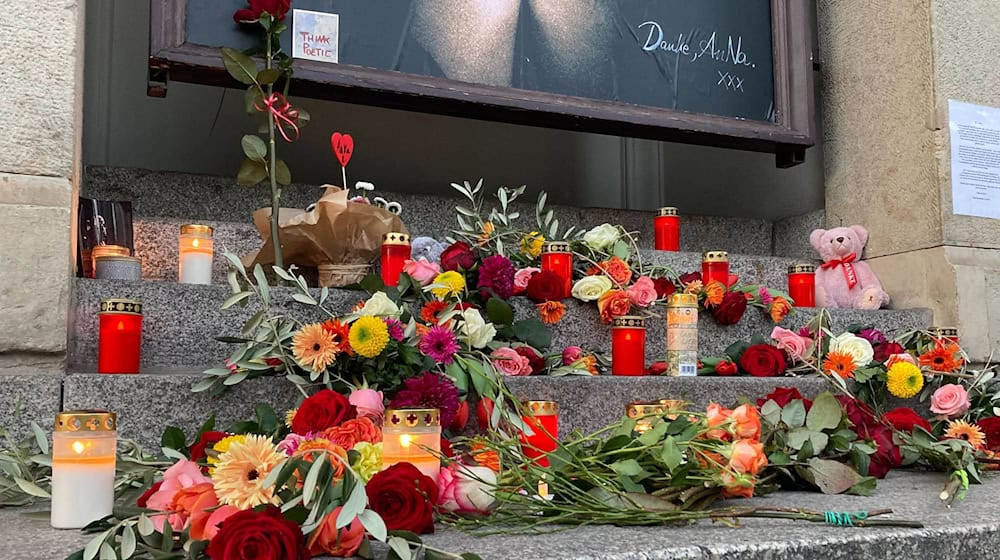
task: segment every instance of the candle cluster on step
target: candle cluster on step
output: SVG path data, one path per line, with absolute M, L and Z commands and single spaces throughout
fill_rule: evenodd
M 179 251 L 178 274 L 179 282 L 189 284 L 212 284 L 213 240 L 213 228 L 207 225 L 189 224 L 181 226 L 179 238 Z
M 406 234 L 397 232 L 384 233 L 381 249 L 381 277 L 385 285 L 394 287 L 398 284 L 405 262 L 411 258 L 411 251 L 410 236 Z
M 441 423 L 439 410 L 434 408 L 400 408 L 386 410 L 383 428 L 383 445 L 382 456 L 383 470 L 395 464 L 405 462 L 411 463 L 427 476 L 437 481 L 440 469 Z
M 613 375 L 628 376 L 640 376 L 645 374 L 645 342 L 646 336 L 645 321 L 642 317 L 634 316 L 622 316 L 614 318 L 612 329 L 612 363 L 611 367 Z
M 138 373 L 140 368 L 142 329 L 142 304 L 136 300 L 116 298 L 101 300 L 99 314 L 98 373 Z
M 654 247 L 656 250 L 677 252 L 679 250 L 679 220 L 678 209 L 675 207 L 663 207 L 657 210 L 657 215 L 654 219 Z
M 531 400 L 523 402 L 525 410 L 520 419 L 532 430 L 530 434 L 522 430 L 520 436 L 522 451 L 527 458 L 534 460 L 536 464 L 542 467 L 546 467 L 550 465 L 548 454 L 556 450 L 558 446 L 558 406 L 555 401 L 545 400 Z
M 51 506 L 51 526 L 60 529 L 80 529 L 92 522 L 113 514 L 116 463 L 117 421 L 115 414 L 106 411 L 84 410 L 62 412 L 56 416 L 52 447 Z

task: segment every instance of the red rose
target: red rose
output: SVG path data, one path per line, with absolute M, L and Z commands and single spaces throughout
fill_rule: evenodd
M 899 449 L 893 441 L 893 431 L 879 423 L 864 427 L 859 432 L 859 437 L 875 445 L 877 451 L 869 456 L 870 460 L 868 476 L 873 476 L 880 479 L 885 477 L 888 471 L 902 465 L 902 457 Z
M 279 508 L 269 504 L 265 509 L 240 511 L 226 518 L 216 536 L 211 540 L 207 550 L 207 556 L 213 560 L 241 560 L 245 558 L 253 558 L 263 560 L 308 560 L 310 556 L 300 526 L 295 522 L 284 518 Z
M 550 270 L 544 270 L 532 276 L 527 285 L 526 290 L 526 296 L 533 301 L 537 303 L 542 303 L 548 301 L 558 301 L 567 297 L 566 291 L 565 282 L 560 275 Z
M 671 295 L 676 291 L 676 287 L 672 281 L 665 277 L 653 278 L 653 284 L 658 299 L 663 299 Z
M 782 408 L 794 400 L 802 400 L 804 406 L 807 412 L 811 407 L 812 401 L 805 398 L 795 387 L 779 387 L 762 399 L 758 399 L 756 403 L 758 408 L 762 406 L 769 400 L 774 400 L 777 405 Z
M 872 409 L 863 403 L 851 397 L 844 395 L 839 395 L 837 398 L 849 419 L 855 428 L 855 432 L 860 435 L 863 428 L 877 424 Z
M 739 360 L 740 369 L 753 376 L 760 377 L 771 377 L 776 376 L 784 372 L 787 365 L 784 351 L 768 344 L 756 344 L 750 346 L 744 351 Z
M 137 500 L 136 505 L 141 508 L 147 508 L 148 499 L 159 490 L 163 483 L 162 480 L 155 483 L 140 496 Z
M 440 259 L 440 263 L 442 271 L 448 271 L 469 270 L 474 266 L 476 258 L 470 246 L 466 242 L 459 241 L 446 248 L 442 253 Z
M 702 277 L 700 272 L 691 272 L 689 273 L 683 274 L 678 277 L 679 282 L 683 285 L 689 284 L 691 282 L 696 280 L 701 282 Z
M 722 301 L 711 311 L 712 315 L 719 324 L 726 325 L 732 325 L 738 323 L 744 314 L 747 306 L 747 302 L 746 298 L 742 293 L 736 292 L 727 292 L 723 297 Z
M 929 422 L 918 414 L 911 408 L 904 407 L 898 407 L 884 414 L 884 419 L 892 425 L 896 429 L 903 432 L 913 432 L 915 426 L 919 426 L 929 432 L 932 428 Z
M 650 365 L 646 370 L 646 375 L 662 375 L 668 368 L 668 363 L 664 361 L 657 361 Z
M 196 462 L 206 457 L 205 449 L 212 447 L 222 439 L 228 435 L 224 432 L 212 431 L 206 431 L 201 434 L 198 441 L 190 446 L 189 455 L 190 460 Z
M 529 346 L 519 346 L 514 348 L 515 352 L 521 356 L 528 359 L 531 369 L 531 374 L 536 374 L 544 370 L 545 366 L 545 360 L 534 349 Z
M 354 405 L 350 404 L 347 398 L 335 391 L 328 389 L 324 389 L 305 399 L 299 407 L 292 421 L 292 431 L 300 435 L 304 435 L 321 432 L 329 428 L 338 426 L 345 421 L 356 418 L 356 409 Z
M 874 347 L 873 361 L 881 363 L 885 362 L 891 355 L 905 353 L 905 348 L 896 342 L 886 342 L 888 343 L 879 344 Z
M 265 12 L 269 14 L 276 20 L 280 21 L 284 20 L 289 9 L 291 0 L 248 0 L 249 6 L 250 7 L 238 10 L 234 14 L 233 18 L 236 23 L 251 22 L 260 19 L 261 15 Z
M 1000 451 L 1000 417 L 989 417 L 980 419 L 976 423 L 982 430 L 986 437 L 986 444 L 988 449 L 992 451 Z
M 433 518 L 434 508 L 438 498 L 438 488 L 433 480 L 419 471 L 416 467 L 409 463 L 398 463 L 374 475 L 366 486 L 370 508 L 381 516 L 389 530 L 404 530 L 419 534 L 434 532 Z
M 737 365 L 733 362 L 728 360 L 722 360 L 716 364 L 714 368 L 714 372 L 718 375 L 723 376 L 729 376 L 736 375 L 738 371 Z

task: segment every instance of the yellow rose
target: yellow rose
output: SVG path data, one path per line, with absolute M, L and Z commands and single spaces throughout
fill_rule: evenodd
M 571 292 L 573 297 L 585 302 L 596 301 L 613 287 L 612 281 L 606 275 L 595 275 L 581 278 L 573 285 Z

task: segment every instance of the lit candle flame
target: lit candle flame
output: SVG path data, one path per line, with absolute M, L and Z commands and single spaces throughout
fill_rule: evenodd
M 193 247 L 195 248 L 199 247 L 199 239 L 195 238 L 197 239 L 193 239 L 192 244 Z
M 71 446 L 74 452 L 78 454 L 82 454 L 85 450 L 85 444 L 80 441 L 74 441 Z
M 543 500 L 548 498 L 549 491 L 547 483 L 543 481 L 539 481 L 538 486 L 538 494 Z
M 400 445 L 405 448 L 407 448 L 411 445 L 412 437 L 410 434 L 402 434 L 400 437 Z

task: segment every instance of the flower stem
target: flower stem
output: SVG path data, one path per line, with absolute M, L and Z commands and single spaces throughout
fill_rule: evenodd
M 276 172 L 276 159 L 275 122 L 273 116 L 268 114 L 269 153 L 270 159 L 268 170 L 271 192 L 271 209 L 270 222 L 272 243 L 274 248 L 274 265 L 280 268 L 284 268 L 282 250 L 280 238 L 279 215 L 281 191 L 277 183 Z M 266 54 L 265 63 L 267 69 L 271 69 L 273 65 L 272 34 L 269 29 L 266 33 Z M 268 100 L 273 93 L 273 82 L 266 87 Z

